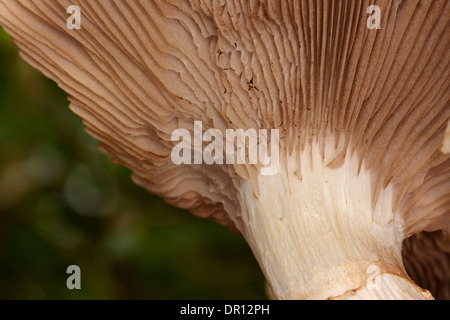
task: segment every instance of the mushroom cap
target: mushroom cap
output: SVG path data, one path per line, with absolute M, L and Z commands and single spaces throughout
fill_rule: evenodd
M 409 276 L 418 284 L 423 288 L 427 288 L 437 300 L 450 300 L 450 235 L 446 232 L 420 232 L 405 240 L 403 244 L 403 261 Z
M 224 1 L 193 0 L 187 1 L 157 0 L 153 1 L 21 0 L 0 0 L 0 22 L 13 37 L 23 58 L 56 82 L 69 95 L 72 110 L 83 118 L 87 131 L 99 141 L 100 148 L 116 162 L 132 169 L 135 182 L 173 205 L 190 210 L 197 215 L 214 219 L 239 231 L 242 227 L 236 193 L 243 180 L 252 182 L 254 194 L 258 196 L 258 168 L 254 165 L 174 165 L 170 158 L 172 147 L 171 134 L 176 129 L 194 130 L 194 121 L 203 121 L 203 129 L 280 129 L 280 159 L 298 156 L 300 150 L 314 142 L 322 147 L 322 158 L 328 167 L 339 168 L 348 154 L 359 158 L 359 168 L 372 172 L 372 199 L 375 207 L 380 191 L 390 185 L 393 189 L 392 209 L 404 222 L 404 236 L 408 237 L 420 231 L 450 230 L 450 160 L 448 136 L 443 148 L 446 127 L 450 117 L 449 91 L 450 55 L 448 24 L 450 19 L 450 2 L 445 0 L 404 1 L 394 0 L 380 2 L 382 29 L 367 29 L 367 8 L 372 4 L 369 0 L 323 1 L 264 1 L 249 0 Z M 68 30 L 66 8 L 75 3 L 82 11 L 81 29 Z M 337 147 L 331 152 L 325 148 L 325 142 L 330 135 Z

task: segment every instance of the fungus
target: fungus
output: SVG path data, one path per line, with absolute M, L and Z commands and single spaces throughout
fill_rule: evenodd
M 450 120 L 445 134 L 445 138 L 442 147 L 441 151 L 446 154 L 449 153 L 450 153 Z
M 105 1 L 70 0 L 0 0 L 0 22 L 13 37 L 24 59 L 60 85 L 69 95 L 72 110 L 83 118 L 88 132 L 98 140 L 101 149 L 115 162 L 132 169 L 134 182 L 174 205 L 189 210 L 196 215 L 218 221 L 241 233 L 250 245 L 267 279 L 274 297 L 280 299 L 430 299 L 432 294 L 413 283 L 405 270 L 402 257 L 402 240 L 421 232 L 448 232 L 450 228 L 450 157 L 447 143 L 442 147 L 449 116 L 449 32 L 450 2 L 445 0 L 377 1 L 360 0 L 324 1 L 275 0 Z M 174 164 L 170 157 L 176 142 L 171 139 L 173 131 L 180 129 L 193 133 L 195 121 L 202 121 L 202 130 L 279 130 L 279 171 L 272 175 L 261 175 L 261 164 Z M 72 5 L 80 8 L 80 28 L 68 28 L 66 9 Z M 375 2 L 379 7 L 378 28 L 368 28 L 369 9 Z

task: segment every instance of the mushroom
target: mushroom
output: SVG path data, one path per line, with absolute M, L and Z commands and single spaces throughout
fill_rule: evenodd
M 445 134 L 445 138 L 441 149 L 442 153 L 450 153 L 450 120 Z
M 450 300 L 450 243 L 449 235 L 442 232 L 421 232 L 405 240 L 403 244 L 403 252 L 402 252 L 404 264 L 409 276 L 422 286 L 429 289 L 437 299 Z
M 134 182 L 174 205 L 227 225 L 244 236 L 252 249 L 267 279 L 274 297 L 278 299 L 432 299 L 430 292 L 419 287 L 407 276 L 402 257 L 402 240 L 422 232 L 450 232 L 450 158 L 447 141 L 442 149 L 446 128 L 450 115 L 448 81 L 450 69 L 449 31 L 450 2 L 445 0 L 402 1 L 398 0 L 378 1 L 374 16 L 370 16 L 373 0 L 322 1 L 284 0 L 151 0 L 141 1 L 33 0 L 0 0 L 0 22 L 13 37 L 24 59 L 60 85 L 69 95 L 72 110 L 83 118 L 88 132 L 98 139 L 100 147 L 115 162 L 133 169 Z M 182 129 L 194 136 L 195 122 L 201 122 L 204 134 L 209 130 L 279 130 L 279 140 L 269 139 L 269 145 L 279 144 L 279 166 L 276 174 L 261 175 L 261 163 L 225 164 L 175 164 L 170 157 L 177 142 L 172 139 L 173 131 Z M 68 6 L 79 9 L 79 28 L 69 28 Z M 369 28 L 370 19 L 381 19 L 375 28 Z

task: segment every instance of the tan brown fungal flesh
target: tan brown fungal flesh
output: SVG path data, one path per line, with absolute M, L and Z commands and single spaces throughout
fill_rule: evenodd
M 277 299 L 414 299 L 431 298 L 430 292 L 419 288 L 408 276 L 402 261 L 402 240 L 422 231 L 450 230 L 450 154 L 446 154 L 445 132 L 450 116 L 449 97 L 450 50 L 449 41 L 450 0 L 403 1 L 397 0 L 376 1 L 381 10 L 381 29 L 367 28 L 367 8 L 374 3 L 366 0 L 318 1 L 224 0 L 156 1 L 20 0 L 0 0 L 0 21 L 19 47 L 23 58 L 59 84 L 69 95 L 72 109 L 84 119 L 88 132 L 98 139 L 102 150 L 114 161 L 132 169 L 135 182 L 174 205 L 191 210 L 194 214 L 216 220 L 242 233 L 256 256 Z M 194 121 L 202 121 L 204 129 L 279 129 L 280 164 L 278 175 L 262 176 L 259 165 L 176 165 L 171 161 L 172 133 L 179 128 L 194 132 Z M 79 6 L 82 12 L 81 29 L 68 30 L 66 8 L 72 4 Z

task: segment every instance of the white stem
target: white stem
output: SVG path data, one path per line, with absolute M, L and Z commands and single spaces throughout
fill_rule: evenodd
M 392 187 L 382 190 L 374 208 L 372 204 L 373 200 L 370 172 L 362 170 L 357 174 L 358 162 L 356 158 L 347 158 L 343 166 L 337 169 L 327 168 L 318 147 L 314 146 L 301 152 L 299 158 L 291 157 L 280 166 L 280 172 L 273 176 L 259 176 L 257 196 L 249 183 L 244 182 L 240 189 L 240 200 L 245 228 L 243 232 L 262 268 L 276 297 L 280 299 L 331 299 L 335 298 L 400 299 L 432 298 L 430 294 L 414 285 L 405 272 L 401 257 L 401 246 L 403 238 L 403 225 L 391 208 Z M 369 285 L 375 279 L 376 286 Z

